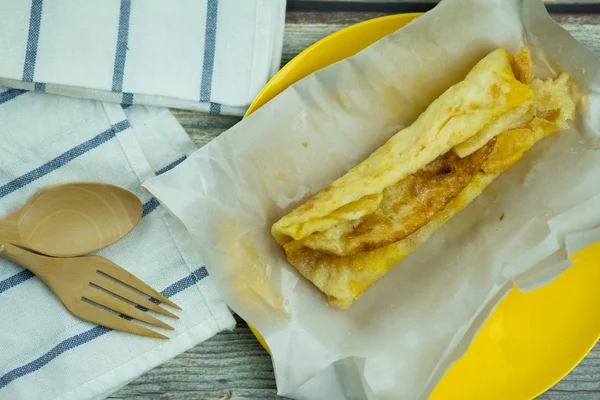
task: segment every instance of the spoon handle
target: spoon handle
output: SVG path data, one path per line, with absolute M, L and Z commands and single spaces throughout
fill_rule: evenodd
M 6 242 L 15 243 L 20 243 L 22 240 L 21 236 L 19 232 L 18 225 L 17 221 L 9 218 L 0 219 L 0 243 Z

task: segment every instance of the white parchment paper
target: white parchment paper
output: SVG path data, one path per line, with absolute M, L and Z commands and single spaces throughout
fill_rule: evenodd
M 146 187 L 186 225 L 222 297 L 238 313 L 262 333 L 271 349 L 280 394 L 299 399 L 425 399 L 451 364 L 462 355 L 483 322 L 515 282 L 524 290 L 544 285 L 569 266 L 569 254 L 600 238 L 600 154 L 596 149 L 600 125 L 600 60 L 551 20 L 539 0 L 444 0 L 433 10 L 351 58 L 308 76 L 196 153 L 176 169 L 146 183 Z M 461 80 L 475 63 L 492 50 L 502 46 L 515 54 L 524 43 L 531 47 L 539 76 L 549 75 L 558 70 L 569 72 L 589 94 L 582 103 L 573 128 L 545 139 L 421 247 L 364 294 L 350 309 L 341 311 L 328 306 L 325 297 L 287 263 L 284 253 L 269 234 L 272 223 L 361 161 L 402 127 L 410 124 L 436 98 L 452 84 Z

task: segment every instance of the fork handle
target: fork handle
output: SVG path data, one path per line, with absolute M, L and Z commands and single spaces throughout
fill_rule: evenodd
M 8 243 L 0 244 L 0 256 L 4 258 L 12 261 L 20 265 L 29 270 L 43 280 L 48 270 L 48 265 L 45 259 L 46 257 L 41 256 L 20 248 Z

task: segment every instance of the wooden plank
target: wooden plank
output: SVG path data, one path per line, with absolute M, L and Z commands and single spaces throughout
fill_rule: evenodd
M 441 0 L 424 0 L 420 1 L 408 0 L 380 0 L 376 1 L 360 0 L 288 0 L 287 5 L 287 11 L 320 11 L 331 12 L 335 11 L 384 12 L 393 13 L 427 11 L 434 7 Z M 596 13 L 600 12 L 600 0 L 543 0 L 546 5 L 551 12 L 576 13 Z
M 201 400 L 260 399 L 276 400 L 281 398 L 276 396 L 276 388 L 271 360 L 244 322 L 238 318 L 238 325 L 233 332 L 223 332 L 174 359 L 170 360 L 129 384 L 110 397 L 111 399 L 164 400 L 203 399 Z
M 292 12 L 287 14 L 282 62 L 283 65 L 304 49 L 326 36 L 341 29 L 362 21 L 386 15 L 385 13 L 377 12 Z M 600 55 L 600 16 L 592 14 L 578 14 L 574 15 L 564 14 L 552 14 L 554 18 L 566 28 L 577 40 L 586 45 Z
M 243 321 L 238 319 L 238 325 L 233 332 L 224 332 L 172 360 L 167 362 L 132 382 L 110 397 L 111 399 L 170 400 L 197 399 L 215 400 L 246 399 L 277 400 L 275 383 L 270 357 L 260 346 Z M 283 55 L 284 64 L 308 46 L 331 33 L 358 22 L 386 14 L 381 12 L 322 12 L 291 12 L 287 13 Z M 548 392 L 540 397 L 541 400 L 596 400 L 600 398 L 600 342 L 575 370 Z M 176 117 L 197 144 L 202 146 L 235 124 L 240 118 L 177 110 L 173 110 Z M 579 14 L 575 15 L 560 14 L 553 17 L 582 42 L 600 55 L 600 15 Z M 382 2 L 400 0 L 382 0 Z M 296 1 L 289 0 L 289 4 Z
M 203 113 L 194 111 L 178 110 L 172 110 L 173 113 L 183 127 L 197 145 L 201 147 L 217 136 L 237 123 L 242 118 Z
M 588 14 L 575 15 L 563 14 L 556 14 L 552 17 L 563 26 L 573 37 L 596 53 L 600 55 L 600 15 Z
M 109 398 L 115 400 L 184 400 L 188 399 L 217 400 L 243 400 L 256 399 L 275 400 L 283 398 L 276 396 L 276 387 L 270 358 L 258 343 L 244 322 L 238 318 L 238 325 L 233 332 L 223 332 L 172 360 L 168 361 L 132 382 Z M 600 396 L 600 345 L 599 343 L 580 365 L 552 389 L 540 397 L 539 400 L 598 400 Z

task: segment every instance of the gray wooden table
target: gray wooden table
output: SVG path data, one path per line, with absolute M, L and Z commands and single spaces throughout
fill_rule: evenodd
M 110 399 L 142 399 L 165 400 L 198 399 L 216 400 L 243 399 L 276 399 L 276 386 L 270 358 L 258 343 L 244 322 L 238 318 L 238 325 L 233 332 L 223 332 L 174 359 L 165 363 L 132 382 L 113 395 Z M 356 0 L 346 1 L 288 0 L 282 65 L 313 43 L 331 33 L 358 22 L 387 14 L 416 11 L 425 11 L 435 5 L 435 0 L 416 1 L 396 0 L 360 1 Z M 579 40 L 600 55 L 600 0 L 584 0 L 556 1 L 546 2 L 555 19 Z M 600 400 L 600 343 L 575 370 L 539 399 Z M 197 145 L 202 146 L 238 122 L 239 118 L 206 114 L 195 112 L 172 110 Z

